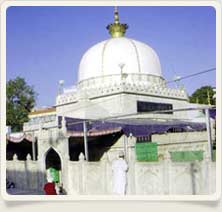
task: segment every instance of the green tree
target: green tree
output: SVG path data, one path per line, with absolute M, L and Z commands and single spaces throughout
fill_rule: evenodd
M 12 132 L 17 132 L 22 130 L 23 124 L 23 123 L 28 121 L 28 115 L 33 107 L 35 106 L 36 98 L 37 95 L 34 90 L 32 86 L 29 86 L 23 78 L 18 77 L 13 80 L 9 80 L 7 83 L 6 88 L 6 93 L 7 97 L 6 102 L 6 111 L 7 115 L 6 120 L 8 126 L 11 126 L 12 130 Z
M 215 92 L 213 87 L 211 86 L 204 86 L 198 89 L 189 97 L 189 101 L 192 103 L 207 104 L 215 105 L 216 101 L 216 99 L 214 97 Z

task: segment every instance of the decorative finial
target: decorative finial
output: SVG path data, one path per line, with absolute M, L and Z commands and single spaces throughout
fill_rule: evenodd
M 18 160 L 18 157 L 16 153 L 13 155 L 13 160 Z
M 121 24 L 119 21 L 119 16 L 117 7 L 115 5 L 114 14 L 114 23 L 109 24 L 106 28 L 108 29 L 110 34 L 111 34 L 112 37 L 123 37 L 125 33 L 127 28 L 128 28 L 128 25 L 126 24 Z
M 26 158 L 27 160 L 31 160 L 31 155 L 29 154 L 27 154 Z
M 81 152 L 79 156 L 79 161 L 84 161 L 85 159 L 85 157 L 83 153 Z
M 118 9 L 116 5 L 114 11 L 114 16 L 115 24 L 119 24 L 119 18 Z
M 58 93 L 59 95 L 63 93 L 64 80 L 59 80 L 59 89 Z

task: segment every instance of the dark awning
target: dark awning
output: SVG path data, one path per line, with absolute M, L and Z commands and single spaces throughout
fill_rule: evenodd
M 121 131 L 128 136 L 131 134 L 136 137 L 144 136 L 148 136 L 152 134 L 162 133 L 166 132 L 170 129 L 174 128 L 175 129 L 181 129 L 185 131 L 201 131 L 206 129 L 206 123 L 197 123 L 181 121 L 167 121 L 163 123 L 159 122 L 154 122 L 148 119 L 117 119 L 110 121 L 94 121 L 86 120 L 88 124 L 87 123 L 88 136 L 95 136 L 108 134 Z M 83 119 L 78 119 L 67 117 L 65 117 L 68 135 L 76 137 L 83 136 Z M 59 117 L 59 126 L 61 126 L 62 117 Z
M 211 118 L 215 119 L 216 117 L 216 109 L 215 108 L 213 109 L 209 109 L 209 114 Z

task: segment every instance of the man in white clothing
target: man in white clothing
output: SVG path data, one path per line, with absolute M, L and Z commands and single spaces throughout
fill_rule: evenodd
M 118 159 L 113 161 L 112 165 L 113 177 L 113 193 L 115 194 L 119 194 L 124 195 L 126 192 L 126 173 L 128 169 L 128 167 L 126 161 L 124 159 L 124 154 L 121 150 L 121 152 L 119 152 L 119 157 Z

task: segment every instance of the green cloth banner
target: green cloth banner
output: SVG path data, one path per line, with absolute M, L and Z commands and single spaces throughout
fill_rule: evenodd
M 54 168 L 49 168 L 51 176 L 52 176 L 54 182 L 58 183 L 60 181 L 59 176 L 59 171 Z
M 213 150 L 213 161 L 216 161 L 216 150 Z
M 158 161 L 157 147 L 157 143 L 148 142 L 145 142 L 141 143 L 136 143 L 136 157 L 138 161 Z
M 178 151 L 174 152 L 170 152 L 171 156 L 171 160 L 177 162 L 193 161 L 197 160 L 199 161 L 203 160 L 203 151 Z

